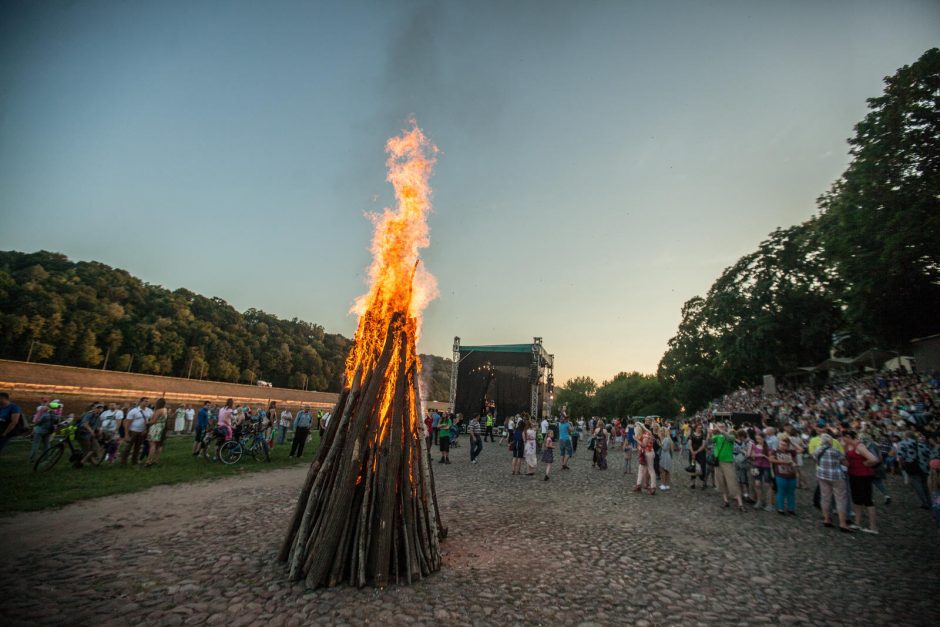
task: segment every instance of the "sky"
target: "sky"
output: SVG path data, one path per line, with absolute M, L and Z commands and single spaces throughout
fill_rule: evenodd
M 372 226 L 365 216 L 394 202 L 385 174 L 384 142 L 414 118 L 441 151 L 435 168 L 431 244 L 422 257 L 441 289 L 426 311 L 419 351 L 449 356 L 454 335 L 465 344 L 527 343 L 539 335 L 555 358 L 556 382 L 586 374 L 602 381 L 623 370 L 654 373 L 687 299 L 704 294 L 722 271 L 776 229 L 801 222 L 817 211 L 815 202 L 848 164 L 846 140 L 866 112 L 866 99 L 881 94 L 884 78 L 940 42 L 940 4 L 934 1 L 726 2 L 456 2 L 20 1 L 6 0 L 0 11 L 0 250 L 47 250 L 122 268 L 150 283 L 221 297 L 240 310 L 256 307 L 280 316 L 305 319 L 351 337 L 357 321 L 348 308 L 364 290 Z

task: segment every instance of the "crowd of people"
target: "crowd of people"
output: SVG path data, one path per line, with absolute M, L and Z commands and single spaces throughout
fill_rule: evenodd
M 940 373 L 927 376 L 904 372 L 893 372 L 853 378 L 816 387 L 802 386 L 768 392 L 761 388 L 740 389 L 712 402 L 704 411 L 671 422 L 655 416 L 627 419 L 594 417 L 571 420 L 566 416 L 538 421 L 524 414 L 506 418 L 499 441 L 508 443 L 512 475 L 536 476 L 541 461 L 543 481 L 549 480 L 557 449 L 562 470 L 567 470 L 581 438 L 587 438 L 594 470 L 607 471 L 610 450 L 621 454 L 623 474 L 637 473 L 632 491 L 651 495 L 672 491 L 675 471 L 688 477 L 689 489 L 715 488 L 721 495 L 721 507 L 772 512 L 784 517 L 797 516 L 796 495 L 798 489 L 814 489 L 813 503 L 821 512 L 821 525 L 849 533 L 879 534 L 873 491 L 880 493 L 885 507 L 893 502 L 885 479 L 890 475 L 900 476 L 910 486 L 921 509 L 932 510 L 940 530 Z M 463 417 L 428 412 L 428 444 L 439 444 L 442 463 L 449 463 L 449 451 Z M 477 464 L 485 437 L 493 440 L 494 414 L 489 412 L 484 416 L 474 415 L 468 426 L 471 462 Z M 750 421 L 731 422 L 732 414 L 748 414 L 757 418 Z
M 179 404 L 172 412 L 164 397 L 152 401 L 144 396 L 135 403 L 93 402 L 80 413 L 67 413 L 65 403 L 58 399 L 42 399 L 28 416 L 5 392 L 0 392 L 0 453 L 12 437 L 26 435 L 33 440 L 28 461 L 32 466 L 47 449 L 54 434 L 68 426 L 75 425 L 75 442 L 81 446 L 82 457 L 75 466 L 105 462 L 114 464 L 150 467 L 159 463 L 167 437 L 171 434 L 193 436 L 192 455 L 198 455 L 208 439 L 215 437 L 221 442 L 231 440 L 240 430 L 264 434 L 265 447 L 286 446 L 288 434 L 293 432 L 288 457 L 301 457 L 312 430 L 316 428 L 322 436 L 330 420 L 330 412 L 313 412 L 308 405 L 301 405 L 294 414 L 288 407 L 279 409 L 276 401 L 271 401 L 266 408 L 237 405 L 232 398 L 219 405 L 205 400 L 197 411 L 192 404 Z

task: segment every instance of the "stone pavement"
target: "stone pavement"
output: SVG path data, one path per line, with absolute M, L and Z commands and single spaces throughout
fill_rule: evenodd
M 106 500 L 85 502 L 56 511 L 25 514 L 0 522 L 5 549 L 0 556 L 5 592 L 0 603 L 0 624 L 214 625 L 387 624 L 672 624 L 940 624 L 940 544 L 929 513 L 916 508 L 911 490 L 898 479 L 889 480 L 895 503 L 879 507 L 881 535 L 843 534 L 821 527 L 808 490 L 798 490 L 798 517 L 792 518 L 766 512 L 722 510 L 716 491 L 688 490 L 685 475 L 675 472 L 675 489 L 652 496 L 629 492 L 636 475 L 622 476 L 619 455 L 611 454 L 610 471 L 592 470 L 589 451 L 581 449 L 569 472 L 554 466 L 551 480 L 511 475 L 506 447 L 487 443 L 478 465 L 469 465 L 467 443 L 452 451 L 453 465 L 435 465 L 442 516 L 449 529 L 442 572 L 410 588 L 304 590 L 301 584 L 287 582 L 283 566 L 273 560 L 305 472 L 304 468 L 255 474 L 194 487 L 165 487 Z

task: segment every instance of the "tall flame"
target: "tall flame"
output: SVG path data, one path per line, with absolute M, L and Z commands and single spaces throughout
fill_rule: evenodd
M 401 135 L 389 139 L 386 144 L 388 179 L 395 190 L 396 209 L 385 208 L 382 213 L 370 215 L 374 228 L 371 250 L 373 259 L 369 269 L 370 290 L 357 299 L 351 311 L 360 316 L 354 346 L 346 361 L 346 382 L 351 381 L 357 369 L 362 365 L 364 373 L 371 370 L 383 348 L 393 313 L 405 313 L 409 335 L 415 342 L 420 331 L 421 315 L 427 304 L 437 296 L 436 280 L 419 262 L 419 251 L 429 245 L 428 215 L 431 210 L 429 178 L 436 160 L 437 149 L 417 125 L 415 119 L 410 119 L 410 129 L 403 130 Z M 413 347 L 408 353 L 409 363 L 416 358 Z

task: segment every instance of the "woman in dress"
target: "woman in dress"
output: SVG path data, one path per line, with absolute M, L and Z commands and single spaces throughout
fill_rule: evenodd
M 158 463 L 164 445 L 166 434 L 167 413 L 165 397 L 157 398 L 155 409 L 150 418 L 149 423 L 148 439 L 150 443 L 148 459 L 144 466 L 149 467 Z
M 670 431 L 666 426 L 660 430 L 660 476 L 661 482 L 659 488 L 662 491 L 667 491 L 671 489 L 670 480 L 672 465 L 672 455 L 675 449 L 675 445 L 671 437 Z
M 537 463 L 536 449 L 537 447 L 535 421 L 530 420 L 525 431 L 525 459 L 528 471 L 526 475 L 530 476 L 534 475 Z
M 758 429 L 755 433 L 754 442 L 750 449 L 751 467 L 757 472 L 752 472 L 753 477 L 754 509 L 763 509 L 771 512 L 772 483 L 774 479 L 771 471 L 770 450 L 762 433 Z M 762 505 L 762 495 L 765 502 Z
M 550 471 L 554 460 L 554 442 L 553 438 L 554 434 L 553 430 L 549 429 L 544 440 L 543 445 L 542 461 L 545 465 L 545 469 L 544 482 L 549 480 Z
M 596 465 L 599 470 L 607 470 L 607 460 L 608 446 L 610 434 L 607 430 L 604 422 L 599 420 L 594 432 L 594 447 L 596 458 Z
M 636 423 L 634 430 L 634 436 L 637 442 L 638 462 L 638 472 L 637 481 L 633 491 L 640 492 L 645 488 L 650 495 L 655 495 L 656 478 L 655 471 L 655 457 L 653 449 L 653 440 L 652 435 L 648 429 L 640 423 Z

